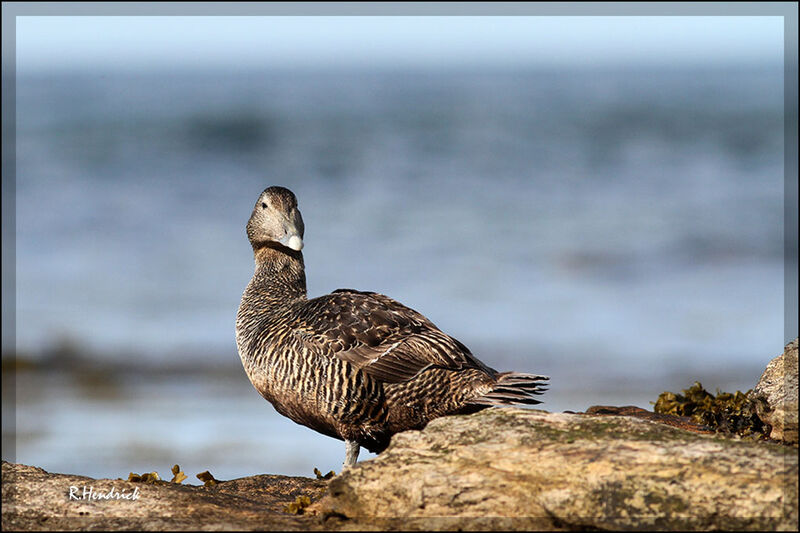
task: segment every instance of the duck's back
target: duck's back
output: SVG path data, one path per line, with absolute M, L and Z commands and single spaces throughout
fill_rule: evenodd
M 345 368 L 355 368 L 365 382 L 378 384 L 362 397 L 352 399 L 367 405 L 378 403 L 384 407 L 383 419 L 366 422 L 380 425 L 390 434 L 403 430 L 420 428 L 433 418 L 454 412 L 477 410 L 478 406 L 468 405 L 470 400 L 491 391 L 497 373 L 474 357 L 466 346 L 443 332 L 421 314 L 382 294 L 342 289 L 331 294 L 308 301 L 303 310 L 307 317 L 302 321 L 309 344 L 322 347 L 331 356 L 348 364 Z

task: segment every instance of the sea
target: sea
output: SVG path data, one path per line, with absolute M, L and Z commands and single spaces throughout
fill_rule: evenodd
M 241 366 L 234 339 L 235 314 L 254 265 L 244 226 L 261 190 L 277 184 L 296 193 L 306 228 L 304 253 L 310 298 L 340 288 L 380 291 L 419 311 L 493 368 L 547 374 L 551 382 L 540 409 L 581 412 L 591 405 L 635 405 L 648 409 L 663 390 L 678 392 L 699 380 L 707 390 L 747 391 L 784 344 L 783 71 L 773 67 L 642 68 L 445 71 L 335 70 L 96 72 L 20 75 L 16 81 L 15 335 L 3 334 L 3 458 L 59 472 L 114 478 L 155 470 L 168 479 L 175 463 L 190 476 L 208 469 L 218 480 L 262 473 L 302 475 L 341 469 L 345 445 L 281 417 L 251 386 Z

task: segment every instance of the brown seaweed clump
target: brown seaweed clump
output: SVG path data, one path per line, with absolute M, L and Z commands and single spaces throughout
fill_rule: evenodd
M 154 484 L 161 482 L 166 482 L 166 480 L 162 480 L 156 471 L 148 472 L 149 473 L 138 474 L 131 472 L 128 477 L 127 481 Z M 179 484 L 183 482 L 187 477 L 184 472 L 181 471 L 179 465 L 175 464 L 172 468 L 173 477 L 169 482 Z M 121 480 L 123 478 L 117 478 Z
M 171 470 L 173 474 L 173 479 L 172 477 L 171 482 L 181 484 L 187 477 L 185 474 L 180 468 L 178 464 L 175 464 Z
M 132 472 L 129 474 L 128 481 L 133 482 L 139 482 L 153 484 L 157 482 L 162 481 L 157 472 L 153 471 L 154 472 L 144 473 L 140 475 Z
M 656 402 L 652 402 L 656 413 L 690 417 L 696 423 L 706 425 L 718 432 L 760 439 L 766 438 L 769 433 L 769 427 L 765 425 L 757 415 L 754 404 L 750 398 L 751 391 L 731 393 L 717 391 L 715 396 L 704 389 L 700 382 L 696 381 L 691 387 L 682 390 L 682 395 L 667 391 L 660 394 Z
M 291 514 L 295 514 L 299 515 L 305 513 L 305 508 L 311 504 L 311 499 L 307 496 L 298 496 L 295 501 L 290 503 L 284 507 L 284 512 Z
M 204 487 L 212 487 L 216 485 L 222 481 L 218 480 L 207 470 L 196 475 L 198 479 L 204 482 Z
M 326 480 L 330 479 L 335 476 L 335 471 L 332 470 L 328 472 L 329 473 L 323 475 L 321 471 L 317 468 L 315 466 L 314 471 L 314 473 L 316 477 L 316 479 L 321 480 Z

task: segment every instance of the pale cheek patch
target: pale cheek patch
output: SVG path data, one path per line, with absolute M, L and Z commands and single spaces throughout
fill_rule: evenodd
M 287 245 L 290 248 L 296 251 L 302 250 L 303 246 L 303 242 L 300 237 L 296 235 L 292 235 L 289 239 Z

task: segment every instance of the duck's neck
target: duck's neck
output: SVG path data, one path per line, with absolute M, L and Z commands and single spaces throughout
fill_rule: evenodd
M 255 272 L 250 286 L 257 291 L 261 297 L 277 304 L 286 304 L 299 299 L 306 299 L 306 280 L 304 270 L 303 256 L 301 252 L 271 245 L 254 246 Z

